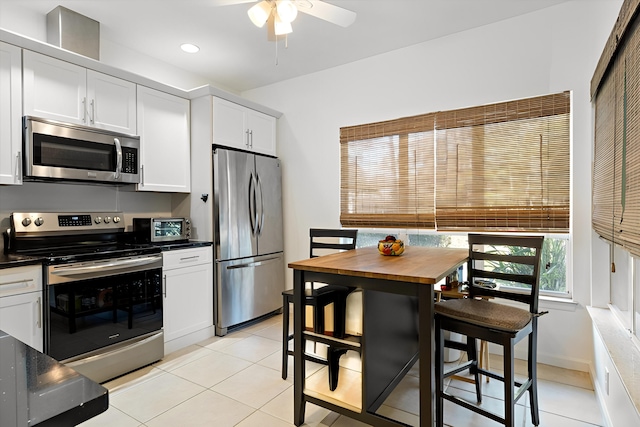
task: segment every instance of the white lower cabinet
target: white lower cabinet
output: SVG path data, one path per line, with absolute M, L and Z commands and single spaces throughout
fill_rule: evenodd
M 42 293 L 42 265 L 35 265 L 14 268 L 0 269 L 0 329 L 39 351 L 43 352 Z
M 165 343 L 182 338 L 193 333 L 213 326 L 213 281 L 212 246 L 169 251 L 163 252 L 163 262 L 164 326 L 164 335 Z

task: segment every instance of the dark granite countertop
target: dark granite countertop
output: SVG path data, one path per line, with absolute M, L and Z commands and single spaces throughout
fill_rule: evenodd
M 212 242 L 206 241 L 187 241 L 189 242 L 171 243 L 159 243 L 155 244 L 162 248 L 162 251 L 176 250 L 200 247 L 212 246 Z
M 0 330 L 0 403 L 0 426 L 69 426 L 81 423 L 107 410 L 109 405 L 108 392 L 106 388 L 69 368 L 50 357 L 30 347 L 4 332 Z
M 8 254 L 0 253 L 0 269 L 7 268 L 17 267 L 37 264 L 42 262 L 42 258 L 40 257 L 27 256 L 23 255 Z

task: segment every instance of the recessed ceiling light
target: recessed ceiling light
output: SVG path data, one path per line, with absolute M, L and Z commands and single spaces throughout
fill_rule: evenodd
M 186 43 L 181 45 L 181 49 L 186 52 L 189 53 L 195 53 L 199 51 L 201 49 L 197 46 L 189 43 Z

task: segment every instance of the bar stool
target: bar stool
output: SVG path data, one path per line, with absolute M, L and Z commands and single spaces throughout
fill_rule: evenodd
M 442 427 L 444 423 L 444 399 L 510 427 L 515 427 L 515 404 L 525 392 L 529 392 L 532 423 L 539 426 L 539 414 L 537 392 L 537 323 L 539 315 L 538 308 L 540 261 L 543 237 L 517 236 L 503 236 L 470 234 L 468 271 L 469 283 L 469 297 L 464 299 L 453 299 L 435 303 L 435 327 L 436 427 Z M 469 403 L 444 391 L 444 379 L 467 369 L 475 376 L 477 403 L 482 401 L 480 373 L 504 383 L 504 417 Z M 469 357 L 469 362 L 444 372 L 444 331 L 455 332 L 467 336 L 466 350 Z M 477 339 L 501 345 L 504 350 L 503 375 L 479 367 L 476 345 Z M 514 345 L 528 337 L 528 378 L 522 383 L 515 381 L 514 362 Z M 498 297 L 526 304 L 527 309 L 520 308 L 495 302 Z M 508 284 L 512 290 L 498 288 L 495 284 Z M 514 292 L 513 285 L 521 285 Z M 483 297 L 493 298 L 488 300 Z
M 315 333 L 325 334 L 325 321 L 324 308 L 330 304 L 334 304 L 333 318 L 334 324 L 333 337 L 344 338 L 345 334 L 346 304 L 347 297 L 353 288 L 333 284 L 327 285 L 311 283 L 309 288 L 305 290 L 305 305 L 313 306 L 313 329 Z M 358 229 L 319 229 L 311 228 L 310 233 L 310 258 L 331 252 L 355 249 Z M 293 289 L 282 291 L 283 300 L 282 378 L 287 379 L 288 357 L 293 354 L 288 345 L 289 341 L 293 339 L 293 335 L 289 333 L 289 314 L 290 306 L 293 302 Z M 334 391 L 337 386 L 340 355 L 346 353 L 345 349 L 329 345 L 326 360 L 312 355 L 305 355 L 306 359 L 329 366 L 329 377 L 330 389 Z

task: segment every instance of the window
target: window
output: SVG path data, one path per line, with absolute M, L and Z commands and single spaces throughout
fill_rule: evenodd
M 570 178 L 570 92 L 457 110 L 433 113 L 383 122 L 341 128 L 341 222 L 344 227 L 394 227 L 462 231 L 542 232 L 567 233 L 569 228 Z
M 540 233 L 546 236 L 542 257 L 541 294 L 570 297 L 567 263 L 569 259 L 570 165 L 570 92 L 456 110 L 432 113 L 382 122 L 341 128 L 341 222 L 344 227 L 359 227 L 358 245 L 373 246 L 393 230 L 402 230 L 409 239 L 409 245 L 458 246 L 466 247 L 466 235 L 461 242 L 462 232 L 501 232 Z
M 593 77 L 591 91 L 595 113 L 592 212 L 593 229 L 610 245 L 610 261 L 613 267 L 609 277 L 609 300 L 611 309 L 623 326 L 636 337 L 640 337 L 640 288 L 638 274 L 640 254 L 640 157 L 640 54 L 640 20 L 637 13 L 638 7 L 637 1 L 628 11 L 623 8 L 616 26 L 615 39 L 610 39 Z

